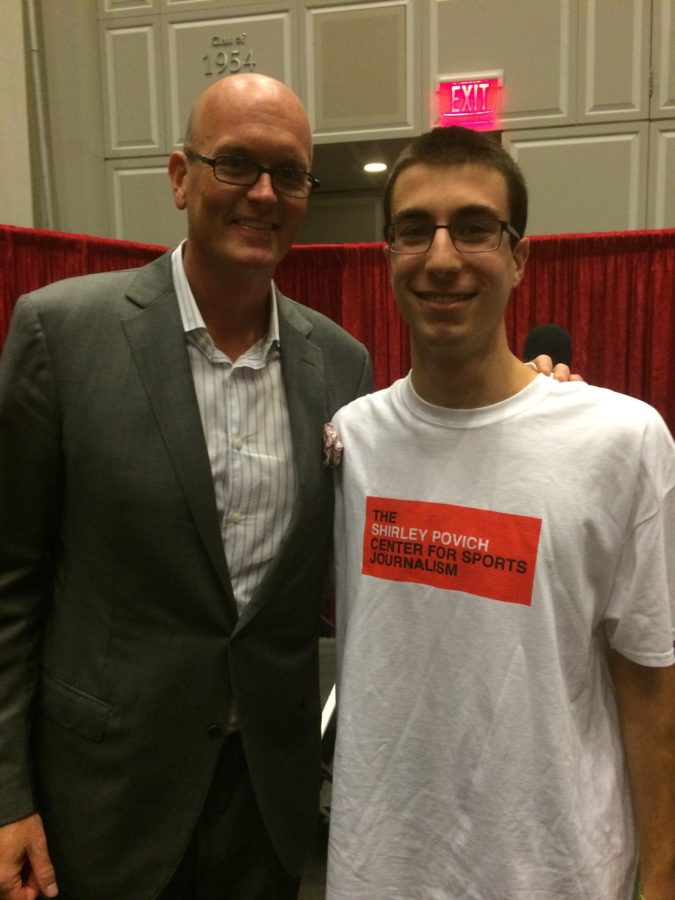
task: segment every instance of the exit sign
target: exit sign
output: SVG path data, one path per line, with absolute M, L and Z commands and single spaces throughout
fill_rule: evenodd
M 492 131 L 499 130 L 499 113 L 501 108 L 502 88 L 502 76 L 493 74 L 484 76 L 448 77 L 438 82 L 437 92 L 438 100 L 438 111 L 437 126 L 446 127 L 452 125 L 459 125 L 479 131 Z

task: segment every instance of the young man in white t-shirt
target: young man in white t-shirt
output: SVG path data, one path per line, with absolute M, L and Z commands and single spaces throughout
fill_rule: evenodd
M 644 900 L 675 899 L 675 602 L 675 445 L 658 413 L 638 400 L 581 383 L 560 384 L 525 368 L 508 347 L 503 317 L 510 294 L 522 277 L 528 256 L 526 191 L 521 171 L 496 141 L 465 129 L 438 129 L 417 139 L 397 161 L 385 190 L 386 252 L 399 311 L 411 329 L 412 369 L 408 377 L 341 410 L 333 420 L 345 452 L 337 473 L 336 546 L 339 658 L 339 706 L 327 896 L 347 900 L 631 900 L 639 867 Z

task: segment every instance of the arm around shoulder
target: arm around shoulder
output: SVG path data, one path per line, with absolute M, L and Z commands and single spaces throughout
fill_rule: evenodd
M 644 900 L 673 900 L 675 896 L 675 666 L 651 667 L 638 665 L 613 650 L 610 657 L 610 665 L 615 686 L 639 841 L 641 886 Z

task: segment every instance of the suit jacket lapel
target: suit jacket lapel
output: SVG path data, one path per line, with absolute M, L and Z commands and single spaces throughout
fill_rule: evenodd
M 140 270 L 128 293 L 129 309 L 122 323 L 149 400 L 186 501 L 204 545 L 231 602 L 230 613 L 236 616 L 236 609 L 222 543 L 211 470 L 188 357 L 184 333 L 171 273 L 170 253 L 166 253 L 156 261 Z

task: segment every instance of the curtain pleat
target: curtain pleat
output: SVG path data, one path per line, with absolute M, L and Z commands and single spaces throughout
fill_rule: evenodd
M 513 296 L 507 315 L 507 331 L 513 350 L 520 356 L 527 334 L 534 325 L 555 322 L 572 334 L 572 367 L 590 382 L 639 397 L 657 408 L 675 433 L 675 229 L 604 234 L 533 237 L 525 278 Z M 296 246 L 279 267 L 276 280 L 284 293 L 332 318 L 366 344 L 372 354 L 377 388 L 385 386 L 408 371 L 410 363 L 407 329 L 398 316 L 391 291 L 382 244 Z M 139 266 L 158 256 L 166 248 L 90 237 L 0 226 L 0 347 L 4 341 L 14 303 L 20 294 L 61 278 L 92 272 Z

